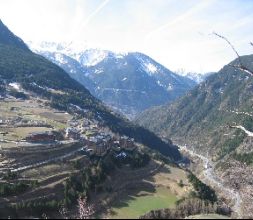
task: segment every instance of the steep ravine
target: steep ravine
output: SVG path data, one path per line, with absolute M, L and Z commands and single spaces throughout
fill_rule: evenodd
M 211 160 L 207 157 L 197 153 L 193 150 L 190 150 L 188 147 L 184 146 L 179 146 L 180 151 L 184 154 L 186 154 L 191 158 L 199 158 L 203 163 L 203 170 L 201 174 L 200 174 L 202 181 L 211 186 L 222 196 L 225 195 L 230 198 L 228 199 L 234 202 L 233 203 L 232 209 L 234 213 L 235 212 L 238 218 L 242 218 L 241 208 L 242 200 L 240 193 L 233 189 L 225 185 L 222 179 L 219 178 L 215 173 L 214 168 L 215 166 Z

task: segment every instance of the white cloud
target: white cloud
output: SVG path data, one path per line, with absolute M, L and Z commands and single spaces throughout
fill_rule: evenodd
M 181 22 L 185 20 L 192 15 L 193 15 L 199 11 L 202 10 L 211 4 L 215 2 L 215 0 L 211 0 L 207 1 L 202 1 L 200 4 L 199 2 L 195 5 L 182 14 L 178 15 L 177 17 L 165 24 L 159 27 L 147 35 L 145 39 L 146 41 L 151 39 L 153 35 L 157 34 L 163 30 L 168 28 L 171 27 L 175 26 L 180 25 Z

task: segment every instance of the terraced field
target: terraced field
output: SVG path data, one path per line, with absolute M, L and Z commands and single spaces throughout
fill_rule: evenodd
M 31 96 L 29 100 L 20 100 L 13 98 L 8 98 L 0 101 L 0 179 L 1 184 L 12 182 L 13 183 L 35 181 L 37 182 L 36 187 L 29 187 L 26 192 L 16 196 L 0 197 L 0 208 L 5 207 L 6 203 L 11 204 L 15 204 L 21 201 L 25 202 L 31 199 L 39 199 L 42 195 L 46 198 L 55 198 L 62 199 L 64 186 L 63 184 L 66 178 L 77 171 L 73 165 L 75 160 L 81 161 L 84 166 L 89 160 L 77 150 L 83 145 L 78 144 L 74 141 L 69 140 L 51 143 L 32 143 L 24 141 L 27 136 L 31 133 L 50 131 L 58 131 L 68 126 L 68 121 L 72 119 L 72 116 L 64 112 L 60 112 L 46 106 L 43 100 L 38 100 Z M 15 174 L 15 178 L 5 180 L 5 176 L 10 170 Z
M 0 126 L 0 140 L 15 141 L 19 141 L 26 137 L 29 133 L 34 132 L 40 132 L 49 131 L 54 129 L 58 130 L 59 129 L 63 129 L 67 127 L 67 121 L 71 119 L 70 115 L 63 113 L 55 112 L 54 110 L 43 107 L 35 100 L 26 100 L 22 101 L 18 100 L 11 100 L 6 101 L 2 101 L 0 107 L 0 119 L 3 120 L 8 121 L 9 124 Z M 29 122 L 26 125 L 25 122 Z

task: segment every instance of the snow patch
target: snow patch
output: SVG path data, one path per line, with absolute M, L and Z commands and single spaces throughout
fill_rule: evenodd
M 169 84 L 167 88 L 167 91 L 172 91 L 173 89 L 173 85 L 171 84 Z
M 142 70 L 148 74 L 148 75 L 152 75 L 156 73 L 158 70 L 157 66 L 154 64 L 148 59 L 139 55 L 136 56 L 136 57 L 139 62 L 140 62 Z
M 21 85 L 18 83 L 9 83 L 9 86 L 18 91 L 22 90 L 21 89 Z
M 95 49 L 91 49 L 83 51 L 82 55 L 79 57 L 78 61 L 84 66 L 91 67 L 89 66 L 94 66 L 103 61 L 109 54 L 109 52 L 107 51 Z
M 117 59 L 123 59 L 124 57 L 124 55 L 122 54 L 115 54 L 114 58 L 115 57 Z
M 146 63 L 144 64 L 145 66 L 146 72 L 148 72 L 152 74 L 156 73 L 157 71 L 157 67 L 151 63 Z
M 165 86 L 161 84 L 160 80 L 158 80 L 157 83 L 160 87 L 164 87 Z
M 222 88 L 220 88 L 219 91 L 220 94 L 223 94 L 224 93 L 224 89 Z
M 104 71 L 100 69 L 96 69 L 95 72 L 95 74 L 99 74 L 103 72 Z

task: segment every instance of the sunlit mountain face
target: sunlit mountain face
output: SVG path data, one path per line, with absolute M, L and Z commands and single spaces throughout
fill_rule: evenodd
M 65 69 L 71 77 L 82 83 L 85 87 L 89 89 L 91 93 L 116 111 L 124 114 L 129 118 L 134 118 L 137 114 L 150 107 L 156 106 L 170 102 L 183 95 L 190 89 L 196 85 L 195 81 L 172 72 L 145 54 L 139 53 L 115 53 L 111 51 L 82 47 L 85 49 L 78 49 L 72 44 L 62 44 L 43 42 L 39 44 L 30 43 L 31 49 L 40 54 Z

